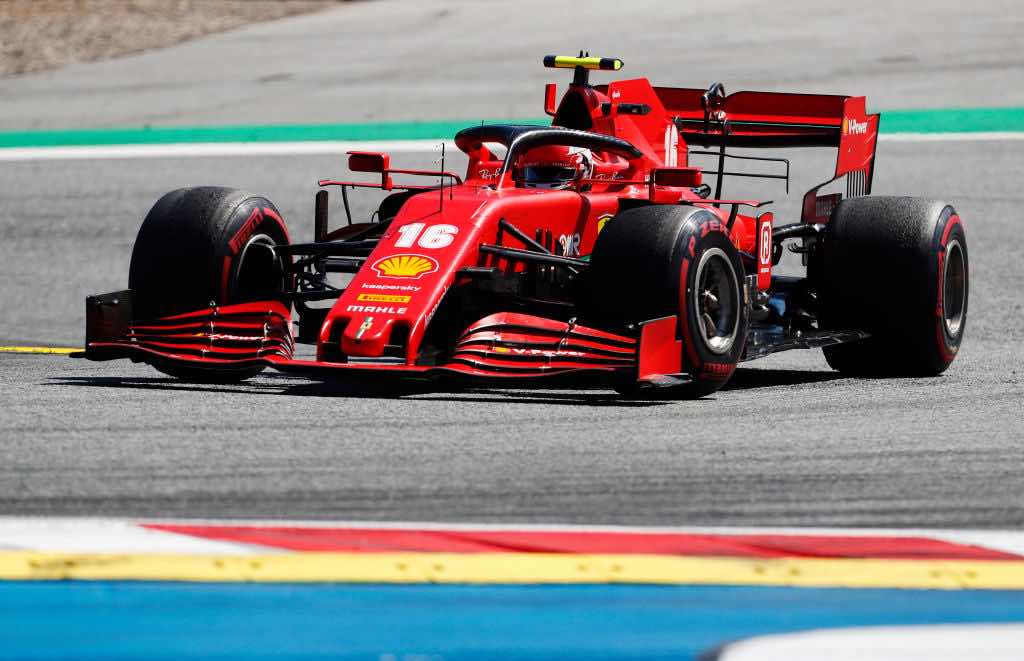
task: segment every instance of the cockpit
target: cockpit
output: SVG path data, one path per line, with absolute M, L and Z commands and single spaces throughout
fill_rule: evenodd
M 456 145 L 469 156 L 468 181 L 477 180 L 496 187 L 514 187 L 559 189 L 570 187 L 574 181 L 588 180 L 597 175 L 602 179 L 627 179 L 626 173 L 631 167 L 631 163 L 642 158 L 642 152 L 627 141 L 606 135 L 573 129 L 524 125 L 482 125 L 460 131 L 455 137 Z M 496 156 L 502 149 L 506 152 L 503 159 Z

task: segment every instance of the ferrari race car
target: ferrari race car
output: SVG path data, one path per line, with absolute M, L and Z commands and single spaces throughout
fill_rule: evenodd
M 968 253 L 963 224 L 950 204 L 917 198 L 871 196 L 879 115 L 866 113 L 864 97 L 744 91 L 728 95 L 718 82 L 705 89 L 654 87 L 644 78 L 591 85 L 591 70 L 620 70 L 621 60 L 581 56 L 546 56 L 545 66 L 572 69 L 575 77 L 557 104 L 555 83 L 545 86 L 545 107 L 553 125 L 478 125 L 458 132 L 453 142 L 469 158 L 466 174 L 394 168 L 385 153 L 349 152 L 348 166 L 364 180 L 322 180 L 315 199 L 314 242 L 293 243 L 280 213 L 266 197 L 220 187 L 183 188 L 163 195 L 145 218 L 133 249 L 128 290 L 88 297 L 85 357 L 98 361 L 126 357 L 182 379 L 226 382 L 246 379 L 269 367 L 318 379 L 434 379 L 446 377 L 543 383 L 557 375 L 583 375 L 631 396 L 651 388 L 666 396 L 690 398 L 708 395 L 726 384 L 738 364 L 787 349 L 821 347 L 832 368 L 851 375 L 938 375 L 952 363 L 963 338 L 968 304 Z M 804 194 L 801 217 L 779 225 L 764 201 L 722 196 L 724 180 L 749 177 L 789 178 L 786 159 L 750 155 L 752 149 L 830 146 L 838 153 L 833 177 Z M 365 186 L 389 192 L 366 222 L 353 222 L 348 192 Z M 772 274 L 786 246 L 800 254 L 807 271 L 802 278 Z M 348 223 L 332 229 L 328 217 L 328 188 L 340 190 Z M 296 342 L 316 345 L 316 356 L 295 357 Z M 690 164 L 694 155 L 709 157 L 718 167 L 703 169 Z M 775 173 L 750 172 L 751 164 Z

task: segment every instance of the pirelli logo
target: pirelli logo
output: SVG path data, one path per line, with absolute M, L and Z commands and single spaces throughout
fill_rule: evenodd
M 357 301 L 364 302 L 391 303 L 406 303 L 410 302 L 412 296 L 406 295 L 378 294 L 373 293 L 360 293 L 357 297 Z

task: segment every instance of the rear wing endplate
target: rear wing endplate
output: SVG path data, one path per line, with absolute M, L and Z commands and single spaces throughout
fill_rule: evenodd
M 847 196 L 853 197 L 870 193 L 880 114 L 866 114 L 865 97 L 743 91 L 714 99 L 714 107 L 709 107 L 707 90 L 683 88 L 655 87 L 655 92 L 688 144 L 722 147 L 759 148 L 833 147 L 838 150 L 834 177 L 807 192 L 804 201 L 804 220 L 811 223 L 821 220 L 822 205 L 817 203 L 817 189 L 847 175 Z

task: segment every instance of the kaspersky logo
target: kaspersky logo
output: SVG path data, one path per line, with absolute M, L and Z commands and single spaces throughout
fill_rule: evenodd
M 867 133 L 868 123 L 858 121 L 852 118 L 843 118 L 842 131 L 843 135 L 862 135 Z

